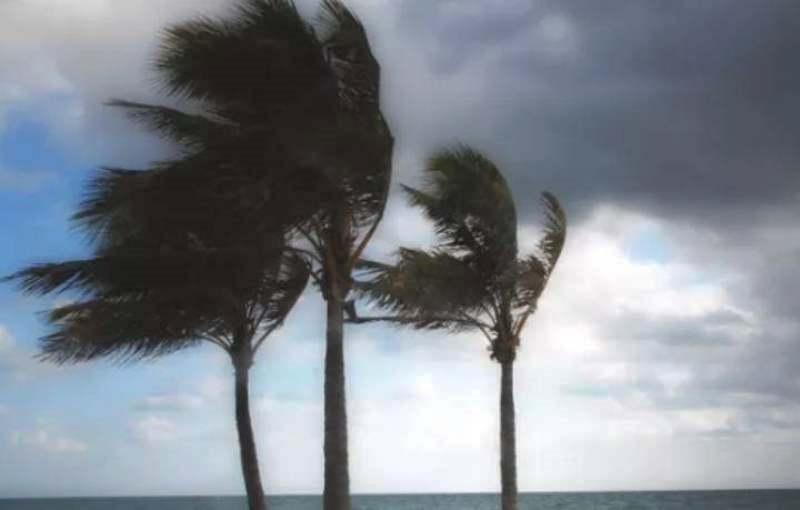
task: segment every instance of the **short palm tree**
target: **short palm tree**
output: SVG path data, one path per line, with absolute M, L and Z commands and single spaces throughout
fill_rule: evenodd
M 440 151 L 431 158 L 425 170 L 426 181 L 423 190 L 405 187 L 412 204 L 421 208 L 436 228 L 439 243 L 431 250 L 400 249 L 398 262 L 394 266 L 365 261 L 361 266 L 374 276 L 360 288 L 364 295 L 381 307 L 395 313 L 389 317 L 356 318 L 355 322 L 374 320 L 389 320 L 408 324 L 418 328 L 443 329 L 454 331 L 479 330 L 487 339 L 491 355 L 502 367 L 500 414 L 502 505 L 503 510 L 517 510 L 517 496 L 515 429 L 515 412 L 513 392 L 513 367 L 524 326 L 533 313 L 558 260 L 566 239 L 566 216 L 557 199 L 547 192 L 542 197 L 547 212 L 545 230 L 536 253 L 518 259 L 516 213 L 511 191 L 499 170 L 485 156 L 465 146 L 453 149 Z
M 205 342 L 219 346 L 230 356 L 235 374 L 235 408 L 243 474 L 251 510 L 266 509 L 249 409 L 249 373 L 256 353 L 268 336 L 284 322 L 306 285 L 309 269 L 304 259 L 293 252 L 282 250 L 279 239 L 266 243 L 258 250 L 249 242 L 220 250 L 198 246 L 177 248 L 161 245 L 157 251 L 150 241 L 134 243 L 129 240 L 123 244 L 102 249 L 91 259 L 35 265 L 12 276 L 26 292 L 40 294 L 67 291 L 77 292 L 79 301 L 53 309 L 46 317 L 54 330 L 41 340 L 41 358 L 58 363 L 84 362 L 102 358 L 122 360 L 143 360 L 170 353 Z
M 390 184 L 393 138 L 379 108 L 380 70 L 361 23 L 339 0 L 323 0 L 320 31 L 304 20 L 290 0 L 240 0 L 233 16 L 221 19 L 202 18 L 168 28 L 156 63 L 168 94 L 192 102 L 193 113 L 160 106 L 121 101 L 112 103 L 180 144 L 185 149 L 178 158 L 158 164 L 147 172 L 107 168 L 77 218 L 103 246 L 119 245 L 131 236 L 147 238 L 162 246 L 186 237 L 186 244 L 219 250 L 231 241 L 248 245 L 279 233 L 301 238 L 290 248 L 314 267 L 311 274 L 327 303 L 325 394 L 325 475 L 324 506 L 326 510 L 349 510 L 350 504 L 343 343 L 343 307 L 351 290 L 353 269 L 377 228 L 383 213 Z

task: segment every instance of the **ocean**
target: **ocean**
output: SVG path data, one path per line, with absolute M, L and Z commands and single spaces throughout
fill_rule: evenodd
M 520 495 L 520 509 L 543 510 L 737 510 L 755 509 L 776 510 L 800 510 L 800 490 L 751 490 L 747 491 L 639 492 L 615 493 L 540 493 Z M 0 499 L 0 510 L 246 510 L 246 505 L 243 497 L 220 496 L 212 497 L 139 498 L 49 499 Z M 353 510 L 497 510 L 500 505 L 498 494 L 429 494 L 425 495 L 385 495 L 353 496 Z M 320 510 L 321 498 L 314 496 L 278 496 L 269 499 L 272 510 Z

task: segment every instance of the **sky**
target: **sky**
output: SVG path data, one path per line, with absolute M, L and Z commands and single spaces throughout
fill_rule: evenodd
M 383 107 L 396 136 L 395 183 L 415 184 L 429 152 L 454 142 L 466 142 L 487 153 L 508 176 L 517 202 L 523 250 L 534 248 L 542 220 L 538 194 L 547 189 L 561 197 L 571 221 L 565 254 L 526 332 L 515 370 L 520 490 L 612 490 L 800 487 L 800 274 L 796 269 L 800 246 L 796 219 L 800 204 L 800 63 L 800 4 L 793 0 L 647 0 L 351 0 L 350 4 L 364 21 L 383 69 Z M 37 313 L 59 303 L 59 298 L 29 298 L 4 285 L 0 290 L 0 497 L 106 495 L 230 494 L 243 493 L 233 418 L 232 370 L 224 354 L 211 346 L 185 351 L 150 363 L 119 366 L 107 362 L 57 368 L 34 360 L 37 338 L 47 331 Z M 68 223 L 86 181 L 100 165 L 142 167 L 170 149 L 102 103 L 113 97 L 164 103 L 151 66 L 160 31 L 167 23 L 226 10 L 229 0 L 0 0 L 0 275 L 30 263 L 86 255 L 88 246 Z M 371 324 L 347 327 L 346 348 L 352 491 L 360 493 L 494 491 L 499 488 L 498 422 L 499 366 L 491 361 L 479 335 L 418 332 Z M 253 411 L 266 490 L 270 493 L 320 493 L 322 486 L 322 424 L 323 302 L 310 289 L 283 328 L 263 347 L 252 374 Z M 370 256 L 387 257 L 400 246 L 430 247 L 432 228 L 394 192 Z M 314 15 L 315 2 L 300 1 L 302 11 Z

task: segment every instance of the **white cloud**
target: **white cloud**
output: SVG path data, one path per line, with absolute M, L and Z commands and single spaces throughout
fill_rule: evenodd
M 54 433 L 41 426 L 35 430 L 28 432 L 15 431 L 10 434 L 10 441 L 13 446 L 34 448 L 44 452 L 60 454 L 69 454 L 82 453 L 88 451 L 88 444 L 82 441 L 64 436 L 54 434 Z
M 206 376 L 197 381 L 193 381 L 189 384 L 185 384 L 176 391 L 169 391 L 157 392 L 144 397 L 133 405 L 134 410 L 148 413 L 148 416 L 165 412 L 171 412 L 183 414 L 190 412 L 207 411 L 229 400 L 232 395 L 232 375 L 228 377 L 214 374 Z
M 162 394 L 145 397 L 136 407 L 143 410 L 182 411 L 186 411 L 195 410 L 201 408 L 205 402 L 201 396 L 187 393 L 174 393 L 170 394 Z
M 155 88 L 149 63 L 156 46 L 156 34 L 169 22 L 199 13 L 216 11 L 230 3 L 221 0 L 192 1 L 177 0 L 157 5 L 151 2 L 111 2 L 104 0 L 61 0 L 53 1 L 27 0 L 6 0 L 0 3 L 0 128 L 11 108 L 19 110 L 31 109 L 51 130 L 56 139 L 69 144 L 71 151 L 92 158 L 111 158 L 113 154 L 135 158 L 136 152 L 143 151 L 155 157 L 153 140 L 136 131 L 117 114 L 102 106 L 110 97 L 152 98 Z
M 406 491 L 415 492 L 450 490 L 488 490 L 492 488 L 496 429 L 494 407 L 484 407 L 483 398 L 475 394 L 448 395 L 432 386 L 440 379 L 423 376 L 416 377 L 411 390 L 399 398 L 377 394 L 370 399 L 350 397 L 349 425 L 351 474 L 354 492 Z M 303 402 L 280 400 L 267 397 L 257 401 L 254 417 L 262 462 L 267 468 L 268 485 L 278 492 L 304 493 L 322 490 L 322 428 L 323 410 L 320 401 Z M 430 477 L 432 472 L 447 472 L 445 477 Z
M 36 375 L 48 372 L 51 369 L 38 362 L 34 358 L 34 353 L 17 345 L 14 338 L 8 329 L 0 324 L 0 378 L 4 375 L 9 375 L 14 381 L 19 382 L 29 381 Z
M 637 436 L 655 437 L 665 441 L 684 434 L 699 436 L 727 428 L 743 417 L 743 410 L 732 406 L 726 388 L 703 387 L 703 380 L 716 370 L 737 371 L 734 358 L 739 346 L 749 345 L 761 328 L 759 320 L 728 291 L 724 280 L 708 274 L 686 259 L 672 258 L 658 263 L 633 259 L 624 248 L 642 226 L 656 221 L 640 214 L 605 206 L 597 209 L 584 224 L 573 227 L 563 258 L 535 316 L 524 333 L 517 374 L 519 394 L 531 396 L 519 403 L 522 416 L 556 416 L 558 423 L 545 421 L 543 433 L 576 438 L 633 438 Z M 664 236 L 670 236 L 671 225 L 658 225 Z M 710 400 L 707 390 L 717 394 Z
M 179 431 L 178 427 L 174 421 L 168 418 L 162 416 L 151 414 L 136 420 L 131 425 L 133 433 L 139 440 L 147 444 L 153 444 L 173 441 L 179 437 Z
M 215 375 L 206 377 L 199 382 L 197 390 L 201 398 L 213 401 L 217 401 L 221 398 L 232 393 L 233 382 L 231 377 L 226 377 Z

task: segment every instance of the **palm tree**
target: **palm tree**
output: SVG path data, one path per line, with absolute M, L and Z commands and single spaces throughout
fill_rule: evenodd
M 289 248 L 314 266 L 311 274 L 327 303 L 325 402 L 325 475 L 324 506 L 326 510 L 350 509 L 343 341 L 343 307 L 351 290 L 353 268 L 374 234 L 384 210 L 390 183 L 393 139 L 379 107 L 380 71 L 361 23 L 339 0 L 323 0 L 319 31 L 302 18 L 290 0 L 241 0 L 232 16 L 220 19 L 202 18 L 168 28 L 157 61 L 158 73 L 170 95 L 191 102 L 195 113 L 125 101 L 112 102 L 136 118 L 182 145 L 184 152 L 174 160 L 159 163 L 148 172 L 108 168 L 76 218 L 103 245 L 118 245 L 131 236 L 150 237 L 157 231 L 160 246 L 187 237 L 186 244 L 218 249 L 234 238 L 238 243 L 281 232 L 301 238 Z
M 91 259 L 35 265 L 12 275 L 24 291 L 40 295 L 66 291 L 77 292 L 80 298 L 77 302 L 57 307 L 46 314 L 53 331 L 41 340 L 41 358 L 61 364 L 90 361 L 100 358 L 123 360 L 145 360 L 207 342 L 222 348 L 230 357 L 235 373 L 235 408 L 243 474 L 251 510 L 265 510 L 266 504 L 261 482 L 249 406 L 249 372 L 259 347 L 283 323 L 306 285 L 309 269 L 305 261 L 292 251 L 282 250 L 279 241 L 265 242 L 259 251 L 250 243 L 223 249 L 185 246 L 178 250 L 162 245 L 154 251 L 151 238 L 138 243 L 129 241 L 111 248 L 100 249 Z
M 282 0 L 244 1 L 238 25 L 203 20 L 171 30 L 159 62 L 171 92 L 202 101 L 214 100 L 216 114 L 242 125 L 236 137 L 247 149 L 238 153 L 261 155 L 265 148 L 260 138 L 268 138 L 269 161 L 280 155 L 281 163 L 270 166 L 268 178 L 259 167 L 268 184 L 247 177 L 233 184 L 239 190 L 270 190 L 270 197 L 283 197 L 293 204 L 314 204 L 314 210 L 303 210 L 284 221 L 294 226 L 315 269 L 312 274 L 327 304 L 325 376 L 324 503 L 325 510 L 350 510 L 343 328 L 343 308 L 351 291 L 353 270 L 381 221 L 390 185 L 393 138 L 379 107 L 380 70 L 361 22 L 337 0 L 324 0 L 321 35 L 304 23 L 291 2 Z M 202 185 L 206 189 L 216 189 L 213 176 Z M 147 115 L 163 116 L 152 110 L 142 110 Z M 249 209 L 247 218 L 259 217 Z
M 503 176 L 493 163 L 480 153 L 467 147 L 439 151 L 430 160 L 425 170 L 426 180 L 424 190 L 404 187 L 413 205 L 420 207 L 435 226 L 439 243 L 431 250 L 400 249 L 397 265 L 363 262 L 362 267 L 374 277 L 359 288 L 363 294 L 381 307 L 395 313 L 389 317 L 355 318 L 355 322 L 389 320 L 423 328 L 457 331 L 478 330 L 486 337 L 491 355 L 501 366 L 500 422 L 502 502 L 503 510 L 517 510 L 515 415 L 513 388 L 513 367 L 523 328 L 537 307 L 539 299 L 555 267 L 566 239 L 566 216 L 557 199 L 549 193 L 542 194 L 547 213 L 545 231 L 536 253 L 518 259 L 516 212 L 511 192 Z

